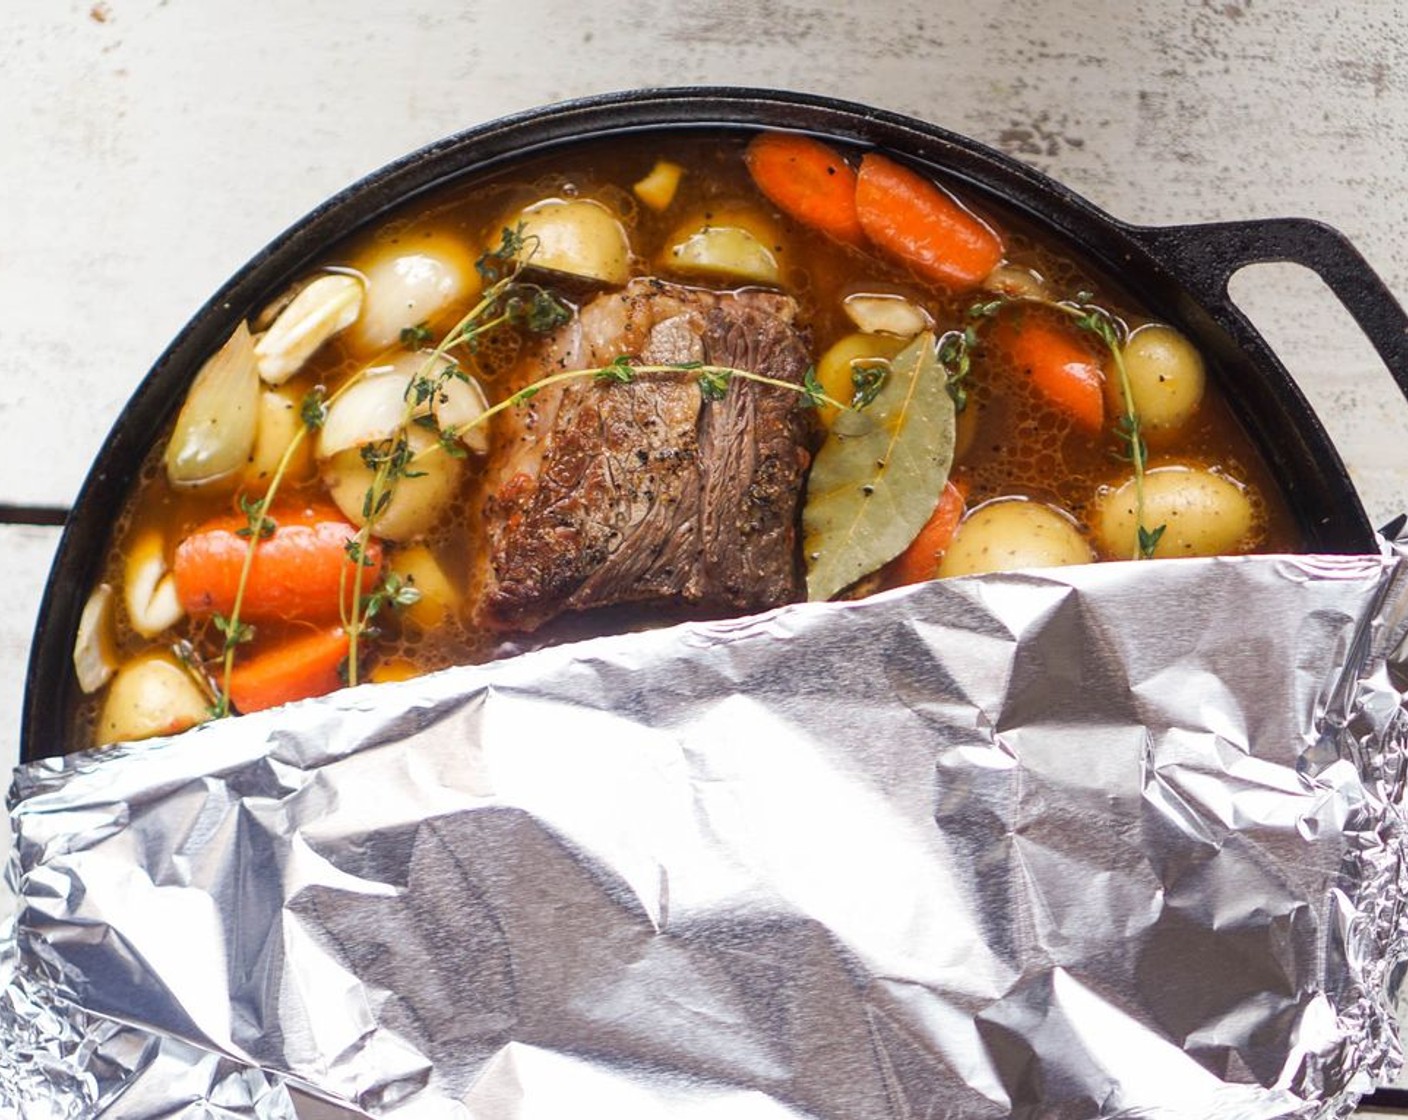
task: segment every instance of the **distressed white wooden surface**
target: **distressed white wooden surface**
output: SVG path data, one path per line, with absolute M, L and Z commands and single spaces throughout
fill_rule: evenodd
M 1308 4 L 1300 0 L 1061 0 L 972 4 L 879 0 L 809 4 L 747 0 L 530 0 L 517 4 L 447 0 L 205 0 L 7 3 L 0 45 L 0 438 L 0 503 L 60 505 L 69 503 L 122 403 L 180 325 L 233 270 L 322 198 L 400 154 L 463 127 L 551 100 L 634 86 L 701 83 L 776 86 L 847 97 L 926 118 L 1024 158 L 1122 219 L 1152 224 L 1299 214 L 1321 218 L 1347 232 L 1401 298 L 1408 295 L 1408 14 L 1398 2 Z M 1233 288 L 1326 418 L 1377 523 L 1400 511 L 1408 494 L 1408 411 L 1362 338 L 1316 279 L 1291 266 L 1260 267 L 1240 276 Z M 27 641 L 56 532 L 1 528 L 10 601 L 0 620 L 0 764 L 14 760 Z

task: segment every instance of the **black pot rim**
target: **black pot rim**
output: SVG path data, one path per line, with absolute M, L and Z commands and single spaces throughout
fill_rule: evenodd
M 135 471 L 182 395 L 178 390 L 237 323 L 328 247 L 395 206 L 457 178 L 483 173 L 516 159 L 598 137 L 651 131 L 795 129 L 861 148 L 880 147 L 939 170 L 944 178 L 1051 233 L 1103 270 L 1120 278 L 1136 272 L 1147 282 L 1127 285 L 1140 300 L 1222 354 L 1255 370 L 1243 419 L 1275 473 L 1290 480 L 1288 494 L 1312 545 L 1324 551 L 1374 551 L 1374 536 L 1334 447 L 1292 380 L 1260 335 L 1225 298 L 1225 284 L 1200 282 L 1196 252 L 1180 256 L 1169 230 L 1147 229 L 1114 218 L 1057 181 L 994 149 L 936 125 L 858 103 L 798 92 L 738 86 L 687 86 L 618 91 L 526 110 L 461 131 L 393 161 L 328 198 L 262 249 L 199 309 L 156 362 L 120 414 L 82 487 L 66 522 L 43 596 L 27 673 L 21 735 L 21 758 L 29 761 L 56 752 L 75 691 L 71 655 L 78 617 L 101 565 L 114 512 L 123 503 Z M 1274 410 L 1265 424 L 1256 413 Z

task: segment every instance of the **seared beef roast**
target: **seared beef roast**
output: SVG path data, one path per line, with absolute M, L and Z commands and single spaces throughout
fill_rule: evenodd
M 471 586 L 477 623 L 497 629 L 530 630 L 561 613 L 637 601 L 683 604 L 711 612 L 744 612 L 798 600 L 805 592 L 797 546 L 797 515 L 811 422 L 800 393 L 734 378 L 723 400 L 705 400 L 693 371 L 642 374 L 629 384 L 577 380 L 545 389 L 502 417 L 486 476 L 480 548 Z M 760 292 L 712 293 L 645 279 L 594 300 L 514 376 L 518 387 L 558 370 L 600 367 L 626 353 L 644 364 L 703 363 L 740 368 L 800 385 L 809 357 L 794 327 L 795 303 L 787 297 Z

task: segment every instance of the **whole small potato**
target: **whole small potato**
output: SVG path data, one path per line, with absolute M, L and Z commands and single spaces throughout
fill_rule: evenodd
M 399 542 L 414 540 L 431 529 L 456 496 L 462 472 L 462 462 L 439 449 L 435 436 L 419 427 L 409 430 L 407 437 L 413 455 L 417 456 L 413 465 L 415 476 L 397 479 L 391 501 L 376 518 L 373 532 L 376 536 Z M 363 461 L 361 448 L 349 448 L 329 457 L 323 464 L 323 479 L 334 502 L 347 518 L 360 527 L 365 523 L 364 508 L 367 494 L 373 484 L 375 471 Z
M 1168 464 L 1145 472 L 1143 527 L 1151 533 L 1163 527 L 1153 554 L 1157 557 L 1211 556 L 1245 551 L 1250 542 L 1254 521 L 1253 504 L 1242 486 L 1227 477 L 1200 467 Z M 1097 496 L 1091 522 L 1100 552 L 1109 558 L 1132 559 L 1138 553 L 1135 484 L 1132 476 L 1116 488 L 1107 488 Z
M 1202 358 L 1189 341 L 1173 328 L 1159 324 L 1146 324 L 1133 332 L 1122 352 L 1135 408 L 1146 435 L 1157 438 L 1161 433 L 1172 432 L 1183 426 L 1198 410 L 1205 390 L 1206 376 Z M 1106 383 L 1109 406 L 1115 414 L 1123 414 L 1125 407 L 1119 377 L 1111 376 Z
M 169 655 L 158 653 L 142 656 L 121 666 L 112 680 L 100 711 L 95 730 L 95 742 L 99 744 L 137 740 L 181 731 L 209 718 L 209 701 L 187 672 Z
M 1023 498 L 1001 498 L 979 505 L 965 517 L 939 563 L 938 576 L 943 577 L 1087 563 L 1094 559 L 1091 548 L 1071 518 L 1065 513 L 1045 504 Z

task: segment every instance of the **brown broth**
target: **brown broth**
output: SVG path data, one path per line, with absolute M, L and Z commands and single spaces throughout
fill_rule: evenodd
M 941 331 L 959 326 L 976 293 L 953 294 L 919 281 L 902 267 L 877 255 L 840 245 L 791 221 L 760 197 L 743 166 L 743 138 L 684 134 L 593 143 L 532 160 L 470 183 L 445 188 L 329 251 L 322 265 L 347 267 L 372 245 L 412 246 L 420 237 L 457 237 L 474 255 L 493 244 L 506 217 L 525 205 L 546 197 L 595 198 L 617 213 L 632 235 L 636 275 L 670 275 L 657 264 L 667 239 L 685 215 L 711 215 L 741 205 L 768 216 L 779 232 L 772 247 L 783 270 L 783 290 L 795 298 L 814 357 L 854 328 L 842 310 L 842 298 L 854 292 L 900 293 L 927 309 Z M 972 440 L 955 465 L 955 475 L 967 485 L 969 507 L 996 496 L 1021 495 L 1063 507 L 1083 526 L 1099 488 L 1115 485 L 1131 468 L 1115 457 L 1120 443 L 1109 430 L 1093 437 L 1040 397 L 1011 363 L 980 347 L 974 361 L 968 417 Z M 1210 369 L 1208 391 L 1196 417 L 1174 441 L 1151 446 L 1151 467 L 1167 461 L 1206 465 L 1237 479 L 1252 493 L 1258 524 L 1250 550 L 1295 551 L 1301 538 L 1275 482 L 1218 390 L 1216 369 Z M 560 620 L 527 639 L 475 633 L 458 617 L 427 633 L 412 624 L 388 623 L 374 655 L 384 666 L 407 661 L 419 671 L 488 659 L 545 642 L 674 620 L 678 615 L 635 609 L 614 609 L 586 617 Z M 137 530 L 160 527 L 170 554 L 181 539 L 212 517 L 237 509 L 235 490 L 184 492 L 167 483 L 160 444 L 150 454 L 117 527 L 102 579 L 121 587 L 124 549 Z M 1013 217 L 974 209 L 1004 234 L 1008 260 L 1046 278 L 1059 298 L 1084 290 L 1132 326 L 1150 320 L 1117 287 Z M 467 511 L 475 506 L 475 471 L 470 470 L 455 514 L 438 527 L 426 542 L 452 579 L 463 579 L 476 541 Z M 319 383 L 333 389 L 363 365 L 334 337 L 287 386 L 297 396 Z M 485 390 L 492 403 L 507 392 L 504 376 L 524 350 L 525 340 L 509 328 L 494 336 L 478 356 Z M 687 168 L 674 201 L 664 216 L 637 202 L 630 189 L 662 157 Z M 134 633 L 118 611 L 121 658 L 181 637 L 209 656 L 216 638 L 207 622 L 184 621 L 175 633 L 152 642 Z M 76 712 L 75 743 L 90 742 L 98 699 L 91 698 Z M 443 331 L 467 309 L 460 306 L 431 325 Z M 314 477 L 298 491 L 311 496 L 322 488 Z M 568 300 L 583 300 L 590 291 L 566 289 Z M 275 638 L 280 631 L 266 629 L 260 640 Z

